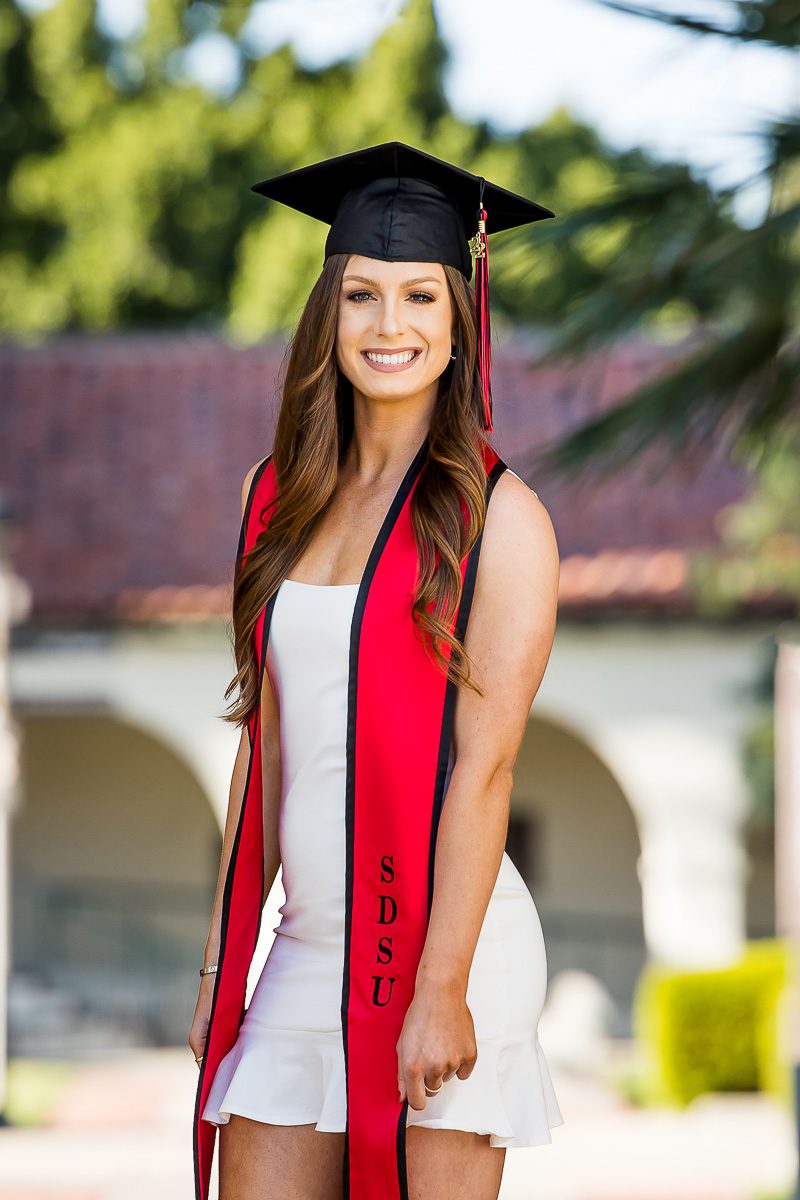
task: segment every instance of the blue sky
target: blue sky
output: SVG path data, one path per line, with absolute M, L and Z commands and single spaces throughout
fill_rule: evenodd
M 654 22 L 609 11 L 593 0 L 434 0 L 434 9 L 452 58 L 446 86 L 451 107 L 465 120 L 487 119 L 502 133 L 540 122 L 560 103 L 589 124 L 614 148 L 642 146 L 660 157 L 686 160 L 718 187 L 747 179 L 759 168 L 759 138 L 752 136 L 762 122 L 800 105 L 800 65 L 789 53 L 731 44 L 717 38 L 694 38 Z M 257 0 L 249 25 L 251 45 L 266 52 L 288 42 L 304 65 L 315 67 L 362 52 L 391 22 L 402 18 L 403 0 Z M 232 60 L 224 39 L 211 33 L 196 44 L 190 68 L 208 87 L 224 90 L 231 77 Z M 143 20 L 147 0 L 99 0 L 102 23 L 121 35 Z M 652 0 L 653 8 L 722 19 L 730 7 L 719 0 Z M 756 184 L 741 194 L 737 215 L 746 224 L 759 218 L 767 201 L 763 184 Z M 28 8 L 48 7 L 50 0 L 25 0 Z

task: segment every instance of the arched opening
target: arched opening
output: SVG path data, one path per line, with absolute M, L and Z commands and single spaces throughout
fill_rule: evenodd
M 526 881 L 535 901 L 546 939 L 549 977 L 568 967 L 586 971 L 602 983 L 614 1001 L 615 1013 L 610 1033 L 615 1036 L 630 1035 L 631 1004 L 635 983 L 646 958 L 638 864 L 641 846 L 632 809 L 616 778 L 593 750 L 576 732 L 543 717 L 531 719 L 515 767 L 507 850 Z
M 171 749 L 144 732 L 112 718 L 89 716 L 30 716 L 21 721 L 21 803 L 13 818 L 11 834 L 11 962 L 9 1036 L 11 1053 L 67 1055 L 115 1045 L 178 1045 L 186 1041 L 196 998 L 197 966 L 203 955 L 219 863 L 222 836 L 208 800 L 190 769 Z

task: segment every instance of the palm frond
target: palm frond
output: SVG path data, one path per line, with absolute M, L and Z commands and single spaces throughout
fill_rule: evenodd
M 669 12 L 637 4 L 626 4 L 616 0 L 597 0 L 602 6 L 625 14 L 654 20 L 672 27 L 704 35 L 714 35 L 734 41 L 770 45 L 777 48 L 796 49 L 800 38 L 800 14 L 796 0 L 717 0 L 721 18 L 716 21 Z
M 698 447 L 710 448 L 712 442 L 726 442 L 732 453 L 752 451 L 765 431 L 794 410 L 800 376 L 800 351 L 795 343 L 791 350 L 785 346 L 786 326 L 763 318 L 753 320 L 747 325 L 719 333 L 687 354 L 676 369 L 665 372 L 622 399 L 613 408 L 581 425 L 577 430 L 532 452 L 526 465 L 532 477 L 566 472 L 574 482 L 585 477 L 588 468 L 593 476 L 611 475 L 648 448 L 665 450 L 662 473 L 676 456 Z

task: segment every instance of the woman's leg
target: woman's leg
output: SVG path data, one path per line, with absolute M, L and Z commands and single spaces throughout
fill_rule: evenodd
M 220 1127 L 219 1162 L 219 1200 L 342 1200 L 342 1164 L 344 1148 L 344 1133 L 319 1133 L 313 1124 L 290 1126 L 273 1125 L 232 1114 L 229 1123 Z
M 458 1130 L 442 1129 L 408 1126 L 406 1132 L 406 1156 L 407 1160 L 409 1200 L 497 1200 L 500 1187 L 506 1151 L 504 1147 L 490 1147 L 489 1136 Z
M 219 1163 L 221 1200 L 341 1200 L 344 1133 L 319 1133 L 312 1124 L 300 1126 L 279 1126 L 255 1121 L 233 1114 L 228 1124 L 220 1127 Z M 488 1136 L 456 1130 L 407 1127 L 407 1151 L 409 1200 L 498 1200 L 506 1149 L 490 1147 Z

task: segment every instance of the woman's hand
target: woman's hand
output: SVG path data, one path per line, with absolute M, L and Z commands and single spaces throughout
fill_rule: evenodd
M 472 1015 L 467 1006 L 463 987 L 427 983 L 417 989 L 406 1014 L 400 1037 L 397 1041 L 399 1098 L 401 1102 L 407 1098 L 411 1108 L 422 1111 L 425 1107 L 425 1086 L 436 1090 L 441 1083 L 456 1075 L 461 1079 L 468 1079 L 478 1058 Z
M 201 977 L 198 997 L 188 1040 L 189 1045 L 194 1055 L 196 1060 L 204 1056 L 213 994 L 214 972 Z M 198 1062 L 198 1068 L 202 1065 Z

